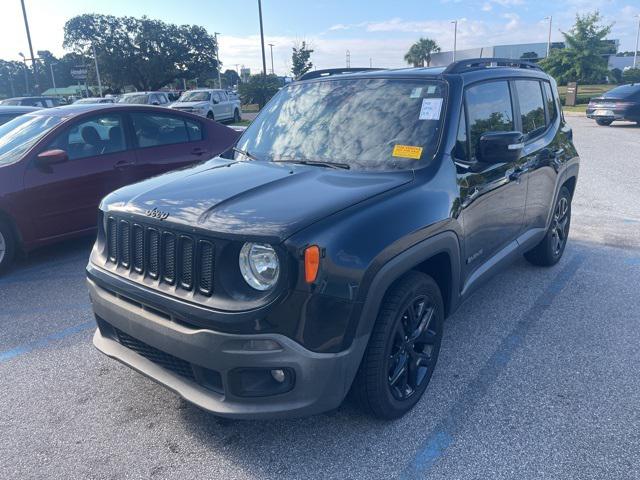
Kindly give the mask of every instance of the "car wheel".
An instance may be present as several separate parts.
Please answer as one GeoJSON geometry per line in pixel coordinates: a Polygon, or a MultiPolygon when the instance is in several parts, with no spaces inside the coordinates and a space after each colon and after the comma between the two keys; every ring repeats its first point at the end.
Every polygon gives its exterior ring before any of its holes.
{"type": "Polygon", "coordinates": [[[365,411],[379,418],[390,419],[398,418],[413,408],[422,396],[429,382],[437,362],[442,338],[444,314],[442,297],[438,286],[432,278],[420,272],[410,272],[394,284],[384,298],[365,353],[352,387],[352,393],[356,400],[365,411]]]}
{"type": "Polygon", "coordinates": [[[214,118],[214,114],[212,112],[208,112],[206,116],[206,118],[212,120],[213,122],[214,118]]]}
{"type": "Polygon", "coordinates": [[[612,124],[613,120],[609,119],[596,119],[596,123],[601,126],[608,126],[612,124]]]}
{"type": "Polygon", "coordinates": [[[233,122],[235,123],[239,123],[241,121],[241,117],[240,113],[238,109],[235,109],[234,114],[233,122]]]}
{"type": "Polygon", "coordinates": [[[555,206],[551,224],[543,240],[535,247],[531,250],[525,253],[525,257],[531,264],[542,266],[551,266],[557,263],[562,256],[567,242],[570,227],[571,215],[571,195],[567,187],[563,186],[555,206]]]}
{"type": "Polygon", "coordinates": [[[16,244],[14,235],[12,229],[7,223],[0,220],[0,273],[6,271],[11,264],[14,257],[16,244]]]}

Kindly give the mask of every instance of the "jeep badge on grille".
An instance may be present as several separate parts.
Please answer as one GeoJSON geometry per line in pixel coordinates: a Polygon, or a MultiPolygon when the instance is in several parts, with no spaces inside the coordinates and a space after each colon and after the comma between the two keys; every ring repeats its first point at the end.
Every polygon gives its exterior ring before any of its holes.
{"type": "Polygon", "coordinates": [[[145,215],[149,217],[154,218],[161,220],[165,220],[169,215],[169,213],[160,211],[156,208],[155,208],[151,210],[146,210],[145,215]]]}

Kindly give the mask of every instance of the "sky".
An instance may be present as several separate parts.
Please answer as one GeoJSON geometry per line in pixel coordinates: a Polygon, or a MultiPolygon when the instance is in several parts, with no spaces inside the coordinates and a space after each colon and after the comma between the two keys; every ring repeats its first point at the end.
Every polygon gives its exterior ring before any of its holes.
{"type": "MultiPolygon", "coordinates": [[[[547,42],[548,16],[553,16],[552,41],[562,41],[562,30],[567,31],[573,23],[576,12],[585,13],[598,9],[608,23],[614,24],[610,38],[620,39],[621,50],[634,50],[640,12],[640,0],[472,0],[263,0],[263,18],[266,44],[273,43],[274,72],[282,76],[290,71],[292,46],[304,39],[314,49],[312,60],[316,68],[342,67],[346,62],[346,50],[350,52],[351,66],[404,67],[403,57],[411,44],[421,36],[435,39],[444,51],[453,49],[453,19],[458,20],[458,49],[514,43],[547,42]]],[[[93,13],[140,17],[144,15],[170,23],[202,25],[211,33],[220,32],[220,57],[224,68],[249,67],[255,73],[261,71],[261,59],[257,0],[25,0],[32,36],[34,51],[48,49],[58,56],[63,54],[63,28],[66,20],[78,14],[93,13]]],[[[7,60],[20,60],[19,51],[28,56],[28,47],[19,0],[2,0],[2,15],[0,19],[0,58],[7,60]]],[[[267,45],[267,69],[272,68],[267,45]]]]}

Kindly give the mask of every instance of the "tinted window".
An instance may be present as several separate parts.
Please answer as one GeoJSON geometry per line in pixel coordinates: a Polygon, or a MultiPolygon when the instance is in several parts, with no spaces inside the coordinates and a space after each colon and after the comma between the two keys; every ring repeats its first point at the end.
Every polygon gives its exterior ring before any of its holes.
{"type": "Polygon", "coordinates": [[[142,148],[171,144],[182,143],[190,142],[190,136],[183,118],[169,115],[163,115],[140,113],[134,113],[131,115],[136,135],[138,146],[142,148]]]}
{"type": "MultiPolygon", "coordinates": [[[[431,160],[439,139],[446,95],[444,83],[432,80],[400,79],[333,79],[306,83],[292,84],[280,90],[247,129],[238,143],[238,147],[251,153],[263,161],[319,161],[348,164],[351,168],[384,170],[411,169],[421,166],[421,160],[431,160]]],[[[238,159],[244,158],[241,154],[237,154],[238,159]]]]}
{"type": "Polygon", "coordinates": [[[517,80],[515,83],[520,108],[522,127],[522,132],[530,138],[542,132],[546,127],[545,121],[544,106],[540,82],[535,80],[517,80]]]}
{"type": "Polygon", "coordinates": [[[640,84],[632,84],[624,85],[617,87],[607,92],[602,96],[605,98],[618,98],[622,99],[629,98],[640,99],[640,84]]]}
{"type": "Polygon", "coordinates": [[[549,124],[553,122],[556,118],[557,114],[557,109],[555,100],[552,92],[551,85],[547,82],[542,82],[543,87],[545,94],[545,98],[547,110],[548,114],[549,124]]]}
{"type": "Polygon", "coordinates": [[[103,115],[86,120],[76,124],[57,137],[46,149],[61,149],[66,151],[70,160],[78,159],[108,154],[122,151],[126,149],[126,145],[122,123],[122,118],[118,115],[103,115]]]}
{"type": "Polygon", "coordinates": [[[201,141],[203,138],[202,125],[198,122],[186,120],[186,125],[190,142],[191,141],[201,141]]]}
{"type": "Polygon", "coordinates": [[[513,114],[508,81],[496,81],[483,83],[469,88],[466,92],[466,103],[469,125],[469,137],[472,156],[475,156],[479,138],[483,133],[491,131],[514,131],[513,114]]]}

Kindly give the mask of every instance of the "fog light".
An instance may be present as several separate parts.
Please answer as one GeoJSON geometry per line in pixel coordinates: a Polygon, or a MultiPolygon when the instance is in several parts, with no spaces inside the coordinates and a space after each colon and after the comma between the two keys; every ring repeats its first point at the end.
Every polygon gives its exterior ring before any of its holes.
{"type": "Polygon", "coordinates": [[[275,369],[270,372],[273,379],[280,383],[284,382],[286,378],[285,372],[281,369],[275,369]]]}

